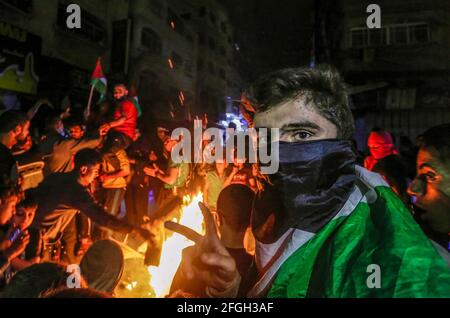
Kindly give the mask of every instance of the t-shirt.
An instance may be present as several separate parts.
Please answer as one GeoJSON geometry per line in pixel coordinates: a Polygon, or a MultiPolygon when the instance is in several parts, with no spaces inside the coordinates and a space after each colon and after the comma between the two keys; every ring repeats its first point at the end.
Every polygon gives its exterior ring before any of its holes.
{"type": "MultiPolygon", "coordinates": [[[[102,164],[102,171],[107,174],[114,173],[118,171],[127,171],[129,175],[131,170],[129,160],[125,151],[120,149],[116,154],[112,155],[106,156],[102,164]]],[[[107,179],[102,185],[103,188],[114,189],[119,189],[127,187],[127,181],[126,177],[120,177],[118,178],[107,179]]]]}
{"type": "Polygon", "coordinates": [[[165,184],[164,187],[166,189],[181,188],[185,186],[189,176],[189,164],[184,162],[180,163],[176,163],[171,160],[170,160],[168,168],[170,169],[173,168],[179,168],[178,174],[176,180],[173,184],[165,184]]]}
{"type": "Polygon", "coordinates": [[[121,125],[113,128],[113,130],[126,135],[134,140],[136,136],[136,126],[137,122],[138,114],[137,110],[133,103],[129,100],[125,100],[120,102],[114,114],[114,119],[116,120],[122,117],[126,118],[125,122],[121,125]]]}
{"type": "Polygon", "coordinates": [[[222,191],[224,183],[226,178],[225,173],[221,178],[216,171],[211,171],[207,173],[206,178],[208,184],[208,188],[207,197],[208,207],[213,210],[217,210],[217,201],[221,191],[222,191]]]}
{"type": "Polygon", "coordinates": [[[16,161],[9,148],[7,148],[4,144],[0,143],[0,175],[4,175],[9,178],[10,178],[14,175],[13,171],[16,170],[16,161]]]}
{"type": "Polygon", "coordinates": [[[108,214],[103,207],[96,202],[87,189],[79,184],[75,173],[57,173],[49,176],[41,183],[37,189],[37,195],[39,199],[39,204],[33,224],[34,227],[40,230],[44,240],[49,240],[56,239],[61,231],[62,233],[74,216],[79,212],[90,218],[93,222],[102,227],[108,228],[114,231],[125,233],[130,233],[134,227],[123,222],[108,214]]]}

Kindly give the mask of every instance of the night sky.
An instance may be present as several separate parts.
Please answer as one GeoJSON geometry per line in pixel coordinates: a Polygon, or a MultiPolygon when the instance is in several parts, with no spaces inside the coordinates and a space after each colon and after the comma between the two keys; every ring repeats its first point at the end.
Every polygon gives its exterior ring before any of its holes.
{"type": "Polygon", "coordinates": [[[281,68],[305,65],[309,65],[312,42],[312,17],[314,10],[313,0],[280,0],[276,1],[270,0],[222,0],[223,5],[229,10],[231,21],[235,28],[236,40],[240,47],[240,68],[245,80],[250,82],[267,72],[281,68]]]}

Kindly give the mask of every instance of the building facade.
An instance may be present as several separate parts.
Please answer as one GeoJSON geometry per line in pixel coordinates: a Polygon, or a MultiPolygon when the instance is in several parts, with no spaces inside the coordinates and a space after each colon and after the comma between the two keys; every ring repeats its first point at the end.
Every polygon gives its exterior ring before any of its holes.
{"type": "Polygon", "coordinates": [[[226,10],[217,1],[187,0],[125,0],[95,1],[83,0],[75,1],[81,8],[81,30],[67,28],[67,6],[73,2],[68,0],[48,0],[44,1],[22,0],[0,0],[0,37],[10,39],[0,43],[2,55],[8,56],[7,62],[0,58],[0,73],[11,65],[19,63],[19,69],[23,70],[29,63],[34,66],[25,89],[4,85],[3,90],[0,74],[0,90],[6,95],[21,94],[21,100],[35,101],[38,97],[49,97],[56,105],[66,96],[82,105],[87,102],[91,74],[97,58],[101,57],[104,71],[110,84],[118,82],[127,82],[135,88],[144,112],[153,118],[182,121],[207,113],[213,121],[219,118],[219,114],[236,111],[242,85],[234,63],[233,28],[229,22],[226,10]],[[29,52],[33,53],[34,60],[26,60],[29,52]],[[23,48],[21,54],[15,54],[18,47],[23,48]],[[26,38],[24,43],[19,42],[21,36],[26,38]]]}
{"type": "Polygon", "coordinates": [[[111,61],[111,47],[113,43],[113,30],[114,22],[128,18],[129,0],[94,1],[80,0],[76,2],[81,8],[81,29],[68,29],[66,22],[69,15],[67,8],[71,1],[59,0],[33,1],[29,0],[1,0],[0,5],[0,36],[9,41],[0,41],[1,54],[0,73],[16,62],[19,66],[19,71],[24,69],[29,60],[27,56],[32,52],[34,80],[38,83],[34,89],[23,89],[3,84],[0,75],[0,90],[3,86],[3,95],[10,95],[16,92],[23,94],[22,100],[34,100],[38,97],[49,97],[55,105],[59,104],[64,96],[69,96],[72,100],[82,103],[86,102],[89,89],[90,75],[95,65],[97,57],[102,57],[105,72],[109,72],[111,61]],[[25,47],[21,52],[16,52],[18,47],[25,47]],[[21,64],[20,60],[26,61],[21,64]]]}
{"type": "Polygon", "coordinates": [[[378,127],[391,131],[398,137],[405,135],[413,139],[429,127],[446,122],[450,122],[450,23],[450,2],[443,0],[432,1],[420,0],[381,0],[377,2],[381,9],[381,29],[367,29],[366,20],[369,15],[365,10],[372,1],[346,0],[339,3],[339,11],[342,18],[339,63],[347,82],[356,86],[365,86],[370,88],[362,93],[358,93],[353,96],[353,102],[355,107],[365,121],[366,130],[378,127]]]}
{"type": "Polygon", "coordinates": [[[130,80],[137,85],[141,100],[152,109],[152,115],[157,118],[182,120],[206,113],[215,121],[221,113],[237,111],[235,100],[239,99],[242,85],[234,63],[233,50],[233,29],[228,19],[226,10],[216,1],[189,0],[185,1],[167,0],[135,0],[130,7],[130,17],[133,27],[130,49],[130,80]]]}

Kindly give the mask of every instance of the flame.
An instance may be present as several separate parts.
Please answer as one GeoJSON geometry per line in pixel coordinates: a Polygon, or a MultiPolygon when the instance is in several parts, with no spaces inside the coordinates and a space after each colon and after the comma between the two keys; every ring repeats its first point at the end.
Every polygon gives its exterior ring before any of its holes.
{"type": "MultiPolygon", "coordinates": [[[[190,246],[194,245],[194,243],[178,233],[174,233],[173,235],[167,238],[163,244],[161,257],[159,267],[151,266],[147,268],[151,276],[150,281],[150,285],[154,290],[156,297],[160,298],[165,296],[169,293],[172,282],[181,261],[182,254],[182,250],[190,246]]],[[[186,195],[183,199],[183,205],[181,209],[181,214],[179,223],[192,229],[204,235],[204,227],[203,216],[199,207],[198,203],[203,201],[203,194],[199,193],[198,195],[192,198],[186,195]]]]}

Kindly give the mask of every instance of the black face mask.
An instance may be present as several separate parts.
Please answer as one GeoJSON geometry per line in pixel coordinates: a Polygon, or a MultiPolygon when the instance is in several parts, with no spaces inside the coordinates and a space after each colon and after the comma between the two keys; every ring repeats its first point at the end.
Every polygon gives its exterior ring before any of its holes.
{"type": "Polygon", "coordinates": [[[279,142],[279,171],[275,174],[269,176],[272,185],[267,184],[262,192],[258,194],[254,202],[252,220],[252,229],[257,240],[268,245],[275,242],[289,229],[294,228],[315,233],[330,221],[340,210],[350,195],[356,181],[355,168],[356,157],[349,141],[335,140],[320,140],[311,142],[291,143],[279,142]]]}

